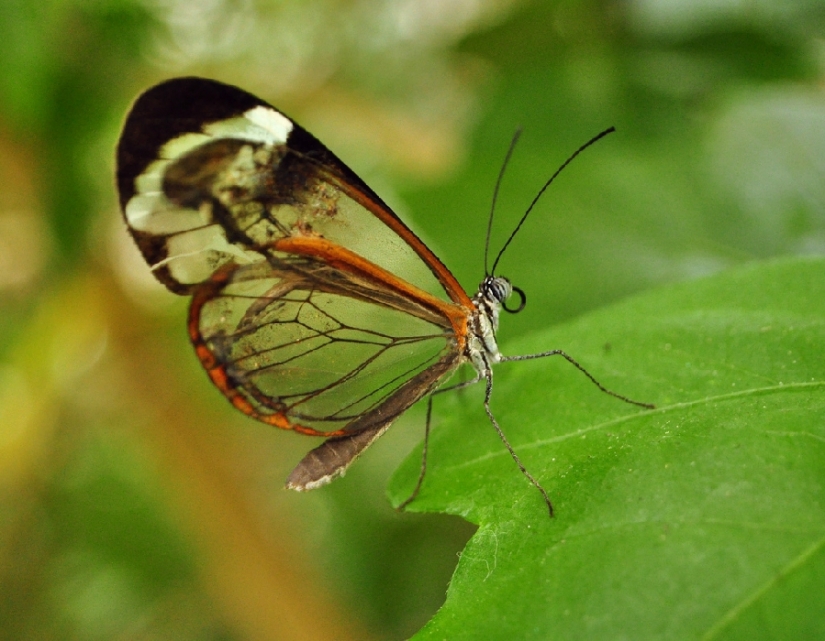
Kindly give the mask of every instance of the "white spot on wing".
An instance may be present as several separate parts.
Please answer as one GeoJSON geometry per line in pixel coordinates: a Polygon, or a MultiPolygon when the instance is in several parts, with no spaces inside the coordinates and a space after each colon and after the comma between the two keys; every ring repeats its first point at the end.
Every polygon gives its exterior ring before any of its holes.
{"type": "Polygon", "coordinates": [[[131,199],[125,207],[125,214],[130,227],[136,230],[150,233],[156,235],[167,235],[181,232],[205,226],[211,218],[208,210],[181,209],[170,204],[161,193],[157,193],[151,194],[140,194],[131,199]]]}
{"type": "Polygon", "coordinates": [[[194,133],[190,132],[171,139],[164,144],[159,153],[159,159],[174,160],[184,155],[195,148],[204,144],[209,141],[210,136],[200,133],[194,133]]]}
{"type": "Polygon", "coordinates": [[[244,140],[254,143],[259,143],[276,146],[284,144],[289,133],[293,127],[291,121],[274,110],[259,106],[245,112],[242,116],[213,122],[203,127],[203,133],[215,139],[228,138],[244,140]]]}
{"type": "Polygon", "coordinates": [[[264,257],[254,252],[246,252],[241,248],[228,242],[224,231],[218,224],[205,227],[174,235],[166,239],[169,257],[153,265],[151,269],[155,270],[165,266],[176,281],[187,285],[206,281],[219,266],[229,261],[239,264],[248,264],[261,261],[264,257]]]}
{"type": "Polygon", "coordinates": [[[270,132],[274,137],[272,142],[276,144],[284,144],[293,128],[293,123],[282,114],[270,108],[262,106],[257,106],[244,114],[247,119],[270,132]]]}
{"type": "Polygon", "coordinates": [[[345,470],[337,470],[336,472],[324,476],[316,480],[310,481],[304,484],[299,484],[288,482],[287,483],[285,488],[300,492],[316,489],[328,484],[337,477],[344,475],[345,470]]]}

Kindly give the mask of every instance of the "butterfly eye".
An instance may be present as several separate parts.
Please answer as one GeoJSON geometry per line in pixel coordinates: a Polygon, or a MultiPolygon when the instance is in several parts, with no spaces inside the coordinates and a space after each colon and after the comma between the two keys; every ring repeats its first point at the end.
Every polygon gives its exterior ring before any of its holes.
{"type": "Polygon", "coordinates": [[[519,305],[515,308],[511,308],[507,306],[506,301],[502,301],[502,306],[505,311],[513,314],[518,313],[523,310],[526,304],[526,295],[523,290],[515,286],[512,286],[512,292],[518,294],[520,301],[519,305]]]}

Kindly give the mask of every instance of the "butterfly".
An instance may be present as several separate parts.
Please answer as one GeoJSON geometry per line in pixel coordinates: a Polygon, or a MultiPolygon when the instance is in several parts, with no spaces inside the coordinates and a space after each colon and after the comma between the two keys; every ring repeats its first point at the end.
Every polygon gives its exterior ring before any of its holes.
{"type": "MultiPolygon", "coordinates": [[[[489,408],[494,363],[561,355],[587,375],[601,390],[633,404],[650,407],[605,389],[580,364],[559,349],[526,356],[502,356],[495,340],[501,310],[519,312],[527,301],[523,292],[495,272],[498,260],[551,180],[546,183],[486,274],[475,295],[469,296],[442,262],[360,178],[312,135],[266,102],[238,88],[207,79],[190,77],[168,80],[145,91],[131,107],[118,143],[116,178],[124,221],[154,276],[173,293],[192,296],[187,330],[196,354],[214,385],[244,414],[274,427],[326,439],[300,462],[286,481],[293,490],[316,489],[337,477],[407,409],[429,394],[425,442],[429,434],[433,393],[486,381],[485,406],[489,419],[523,474],[541,493],[552,517],[553,507],[547,492],[522,464],[489,408]],[[465,362],[476,372],[474,379],[446,388],[443,384],[465,362]],[[513,293],[521,299],[517,308],[506,307],[513,293]]],[[[417,496],[426,471],[426,453],[416,488],[405,505],[417,496]]]]}

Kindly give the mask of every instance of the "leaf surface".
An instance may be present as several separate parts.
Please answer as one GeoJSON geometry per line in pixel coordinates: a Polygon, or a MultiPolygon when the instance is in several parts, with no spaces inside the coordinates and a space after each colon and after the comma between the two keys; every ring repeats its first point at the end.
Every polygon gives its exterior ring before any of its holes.
{"type": "MultiPolygon", "coordinates": [[[[480,527],[462,554],[444,606],[415,639],[792,639],[825,637],[825,403],[825,260],[797,259],[753,266],[642,295],[502,349],[509,355],[562,347],[612,390],[658,405],[654,411],[640,410],[601,393],[563,360],[552,358],[497,366],[492,409],[524,464],[544,485],[554,502],[557,517],[548,520],[540,495],[520,474],[483,414],[481,388],[436,397],[428,472],[420,496],[409,508],[460,514],[480,527]]],[[[415,483],[421,451],[413,452],[393,479],[390,492],[395,504],[407,496],[415,483]]]]}

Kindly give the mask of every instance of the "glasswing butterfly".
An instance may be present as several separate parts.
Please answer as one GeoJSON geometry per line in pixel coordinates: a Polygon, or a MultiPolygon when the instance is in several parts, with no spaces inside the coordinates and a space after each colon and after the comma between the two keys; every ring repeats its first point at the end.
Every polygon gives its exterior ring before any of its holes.
{"type": "MultiPolygon", "coordinates": [[[[128,115],[117,148],[117,186],[126,225],[155,276],[174,293],[192,296],[188,322],[190,342],[212,381],[237,409],[267,425],[327,439],[305,456],[286,481],[289,489],[313,489],[334,480],[411,405],[430,394],[421,473],[413,494],[402,506],[414,499],[423,481],[433,393],[486,381],[485,409],[492,423],[520,470],[541,492],[552,517],[552,505],[546,491],[524,467],[490,411],[493,363],[560,355],[584,372],[600,389],[627,402],[650,407],[607,390],[562,350],[512,357],[501,356],[495,338],[500,310],[519,312],[527,299],[506,278],[494,275],[498,260],[553,177],[545,184],[496,258],[474,296],[469,297],[442,262],[354,172],[304,129],[267,103],[241,89],[210,80],[191,77],[169,80],[147,90],[136,101],[128,115]],[[463,362],[475,368],[476,378],[448,388],[440,387],[463,362]],[[521,298],[518,308],[505,307],[513,292],[521,298]]],[[[608,130],[581,147],[562,167],[576,155],[608,130]]]]}

